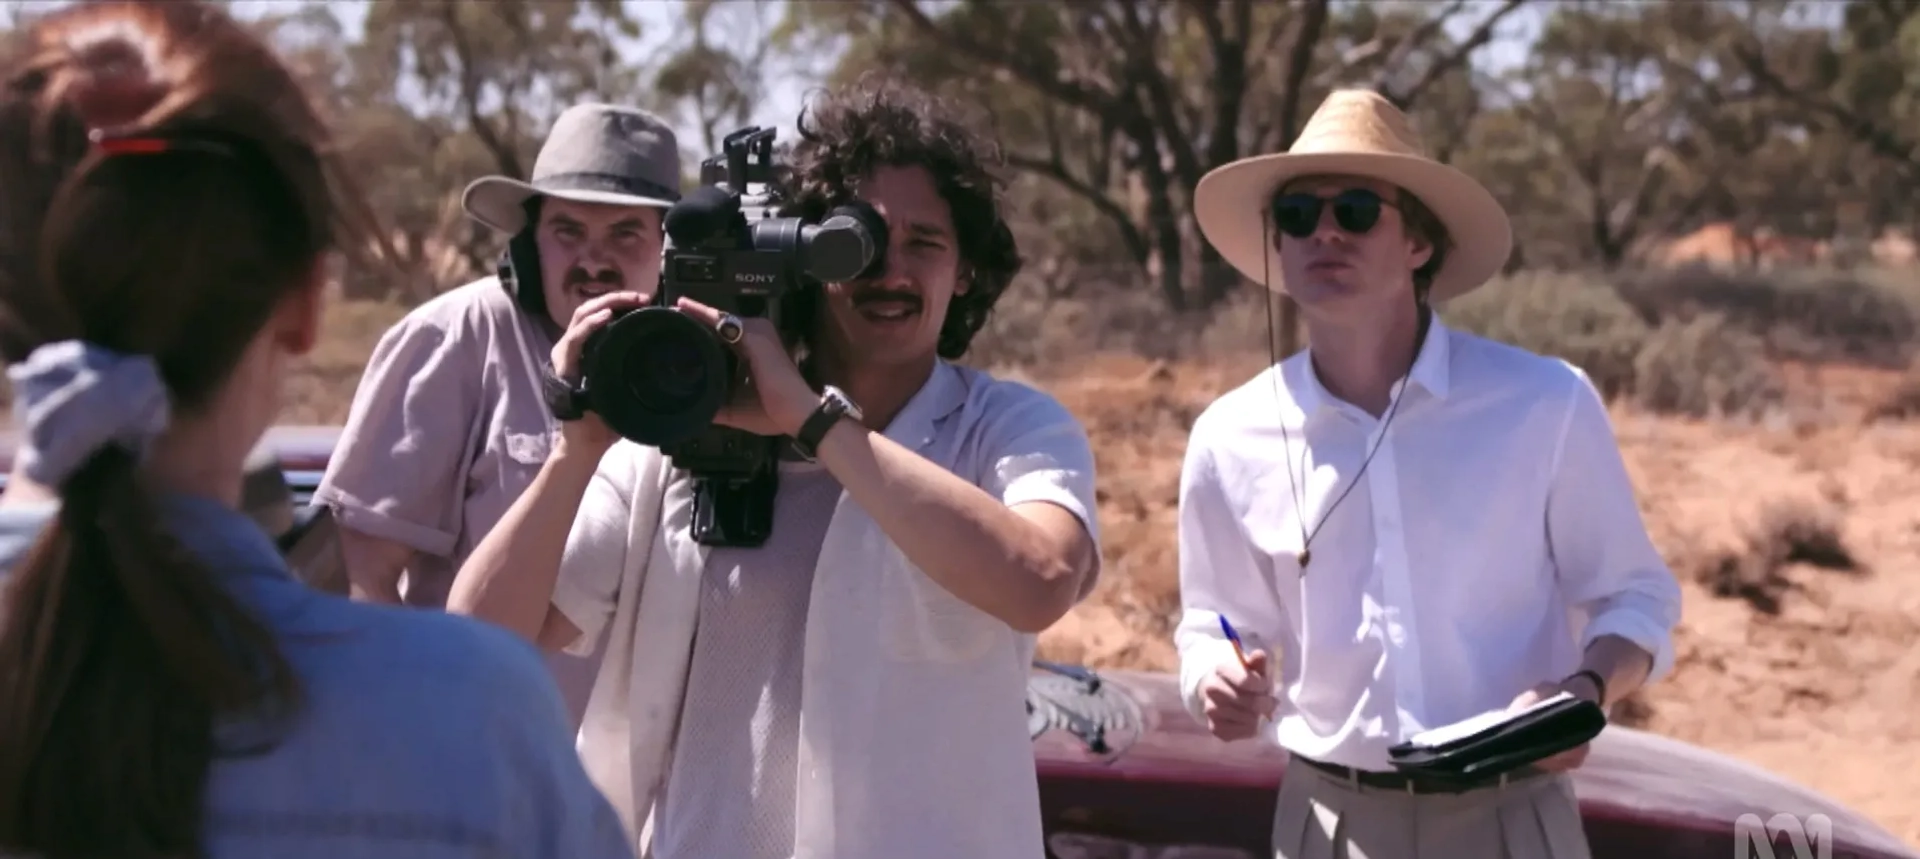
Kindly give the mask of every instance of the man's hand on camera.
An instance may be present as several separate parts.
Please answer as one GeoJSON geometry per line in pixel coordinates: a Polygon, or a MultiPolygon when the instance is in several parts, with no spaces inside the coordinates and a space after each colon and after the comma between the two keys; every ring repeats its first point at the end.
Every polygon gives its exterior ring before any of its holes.
{"type": "MultiPolygon", "coordinates": [[[[819,405],[821,395],[806,382],[770,321],[763,318],[743,318],[744,336],[731,346],[748,364],[749,379],[734,402],[723,408],[716,422],[762,436],[794,435],[819,405]]],[[[724,314],[713,308],[682,297],[676,306],[685,314],[711,327],[717,327],[724,314]]]]}
{"type": "MultiPolygon", "coordinates": [[[[583,345],[592,333],[608,323],[618,311],[643,307],[650,301],[650,296],[644,293],[625,291],[606,294],[583,303],[574,313],[565,331],[553,347],[551,359],[555,374],[562,380],[577,384],[581,377],[583,345]]],[[[597,415],[590,411],[578,419],[561,423],[562,443],[570,449],[598,458],[619,439],[597,415]]]]}

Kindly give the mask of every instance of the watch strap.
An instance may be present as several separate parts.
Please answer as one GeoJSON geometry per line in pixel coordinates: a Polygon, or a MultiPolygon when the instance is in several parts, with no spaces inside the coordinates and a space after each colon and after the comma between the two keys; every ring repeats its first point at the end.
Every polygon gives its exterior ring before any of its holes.
{"type": "Polygon", "coordinates": [[[818,447],[832,427],[853,412],[850,402],[836,391],[824,391],[819,403],[794,436],[794,447],[800,455],[810,461],[816,458],[818,447]]]}
{"type": "Polygon", "coordinates": [[[1604,678],[1596,671],[1592,669],[1582,669],[1570,675],[1565,679],[1569,680],[1585,677],[1596,687],[1597,702],[1603,706],[1607,703],[1607,685],[1604,678]]]}
{"type": "Polygon", "coordinates": [[[586,393],[583,386],[567,382],[549,369],[543,369],[542,389],[547,408],[554,418],[563,421],[573,421],[582,418],[586,412],[586,393]]]}

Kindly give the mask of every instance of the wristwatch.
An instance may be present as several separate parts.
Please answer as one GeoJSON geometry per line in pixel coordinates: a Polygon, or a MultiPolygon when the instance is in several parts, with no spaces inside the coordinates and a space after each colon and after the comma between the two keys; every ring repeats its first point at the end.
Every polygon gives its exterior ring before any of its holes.
{"type": "Polygon", "coordinates": [[[1604,677],[1593,669],[1583,669],[1568,676],[1562,681],[1563,685],[1568,681],[1578,678],[1584,678],[1590,681],[1596,690],[1596,703],[1604,707],[1607,699],[1607,687],[1604,677]]]}
{"type": "Polygon", "coordinates": [[[793,446],[800,455],[810,462],[816,459],[818,447],[827,432],[843,418],[850,418],[857,421],[863,417],[862,411],[844,392],[832,385],[825,385],[819,404],[794,436],[793,446]]]}
{"type": "Polygon", "coordinates": [[[586,391],[584,387],[560,378],[550,368],[542,370],[542,396],[551,415],[561,421],[578,421],[587,412],[586,391]]]}

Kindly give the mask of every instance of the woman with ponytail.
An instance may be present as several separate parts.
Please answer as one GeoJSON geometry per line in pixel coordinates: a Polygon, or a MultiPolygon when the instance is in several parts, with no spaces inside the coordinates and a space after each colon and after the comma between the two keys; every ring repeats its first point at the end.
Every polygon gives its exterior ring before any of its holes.
{"type": "Polygon", "coordinates": [[[329,151],[326,129],[289,72],[264,45],[214,5],[174,1],[77,3],[34,24],[0,91],[0,357],[6,358],[21,449],[0,510],[0,855],[37,857],[591,857],[631,855],[630,842],[574,755],[561,700],[541,660],[516,637],[463,618],[360,605],[307,590],[293,579],[269,538],[236,508],[246,456],[274,418],[290,363],[316,344],[328,258],[365,235],[370,222],[329,151]]]}

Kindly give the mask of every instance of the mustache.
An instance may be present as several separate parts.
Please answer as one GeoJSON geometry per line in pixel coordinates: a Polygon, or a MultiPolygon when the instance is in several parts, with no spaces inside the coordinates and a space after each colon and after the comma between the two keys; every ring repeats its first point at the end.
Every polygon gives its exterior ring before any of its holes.
{"type": "Polygon", "coordinates": [[[851,301],[856,307],[877,302],[902,302],[917,310],[922,306],[923,301],[920,295],[914,292],[870,287],[857,289],[851,296],[851,301]]]}
{"type": "Polygon", "coordinates": [[[621,288],[624,284],[624,275],[617,269],[606,269],[596,274],[579,267],[574,267],[569,269],[563,285],[569,287],[600,283],[616,288],[621,288]]]}

